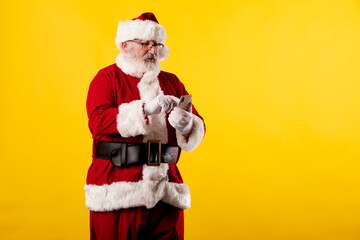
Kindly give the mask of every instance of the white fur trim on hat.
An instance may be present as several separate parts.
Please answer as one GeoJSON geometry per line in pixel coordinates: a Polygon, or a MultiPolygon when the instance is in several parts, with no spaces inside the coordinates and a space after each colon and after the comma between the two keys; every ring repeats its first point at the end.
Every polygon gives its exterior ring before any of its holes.
{"type": "Polygon", "coordinates": [[[153,21],[136,19],[135,20],[121,21],[119,22],[117,30],[117,35],[115,40],[116,46],[120,51],[121,43],[129,40],[138,39],[148,41],[152,40],[158,43],[164,43],[166,39],[166,35],[165,28],[159,24],[153,21]]]}
{"type": "Polygon", "coordinates": [[[160,61],[164,60],[168,58],[170,54],[170,50],[169,49],[165,44],[164,47],[158,52],[159,60],[160,61]]]}
{"type": "Polygon", "coordinates": [[[193,127],[190,136],[186,139],[177,129],[176,131],[176,135],[178,144],[184,151],[189,152],[193,151],[194,149],[198,147],[205,133],[204,124],[202,120],[197,116],[193,114],[193,127]]]}

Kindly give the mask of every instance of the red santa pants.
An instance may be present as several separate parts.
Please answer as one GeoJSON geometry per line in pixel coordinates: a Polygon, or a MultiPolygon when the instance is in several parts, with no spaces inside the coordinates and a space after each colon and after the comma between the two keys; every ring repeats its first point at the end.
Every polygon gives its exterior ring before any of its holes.
{"type": "Polygon", "coordinates": [[[183,210],[174,207],[160,201],[154,208],[150,209],[143,207],[118,210],[119,211],[103,212],[98,212],[90,211],[90,234],[91,240],[140,240],[144,239],[148,240],[152,239],[160,240],[164,239],[169,240],[173,240],[184,239],[184,219],[183,210]]]}

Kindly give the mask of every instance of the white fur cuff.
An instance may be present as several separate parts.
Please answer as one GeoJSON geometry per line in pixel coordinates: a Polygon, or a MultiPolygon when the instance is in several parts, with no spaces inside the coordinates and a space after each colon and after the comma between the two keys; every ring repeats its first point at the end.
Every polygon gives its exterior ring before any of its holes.
{"type": "Polygon", "coordinates": [[[136,100],[129,103],[124,103],[119,106],[119,112],[117,116],[117,128],[119,132],[122,137],[131,137],[139,135],[145,135],[150,131],[143,109],[143,101],[139,100],[136,100]]]}
{"type": "Polygon", "coordinates": [[[185,138],[177,129],[176,132],[177,142],[178,144],[184,151],[189,152],[193,151],[194,149],[198,147],[205,133],[204,124],[202,120],[194,114],[193,123],[193,127],[191,133],[191,135],[187,138],[185,138]]]}

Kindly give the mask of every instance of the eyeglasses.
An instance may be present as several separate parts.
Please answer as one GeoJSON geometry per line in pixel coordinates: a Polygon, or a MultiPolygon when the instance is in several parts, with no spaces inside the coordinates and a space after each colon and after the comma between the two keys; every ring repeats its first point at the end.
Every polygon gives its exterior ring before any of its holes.
{"type": "Polygon", "coordinates": [[[149,42],[146,42],[144,43],[133,40],[129,40],[129,41],[142,45],[142,49],[148,51],[153,47],[154,47],[156,51],[157,51],[161,50],[164,46],[164,44],[159,43],[155,43],[153,44],[149,42]]]}

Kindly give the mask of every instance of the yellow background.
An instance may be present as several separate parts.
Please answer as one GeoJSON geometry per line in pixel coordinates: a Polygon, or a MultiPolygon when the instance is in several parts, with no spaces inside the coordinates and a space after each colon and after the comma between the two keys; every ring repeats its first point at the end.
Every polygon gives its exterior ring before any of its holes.
{"type": "Polygon", "coordinates": [[[0,117],[0,239],[89,239],[89,213],[84,204],[84,187],[87,169],[91,161],[91,136],[87,126],[85,103],[89,83],[100,69],[113,63],[118,53],[114,41],[118,21],[133,18],[146,11],[152,11],[167,31],[167,44],[171,51],[170,57],[162,63],[162,68],[178,75],[193,96],[193,102],[206,121],[207,133],[200,147],[191,153],[184,153],[179,166],[185,182],[189,185],[192,195],[192,207],[185,211],[185,239],[308,240],[360,240],[360,90],[360,1],[351,0],[295,1],[256,0],[208,2],[182,1],[174,3],[167,1],[45,1],[35,0],[30,1],[1,1],[0,6],[1,44],[0,117]]]}

